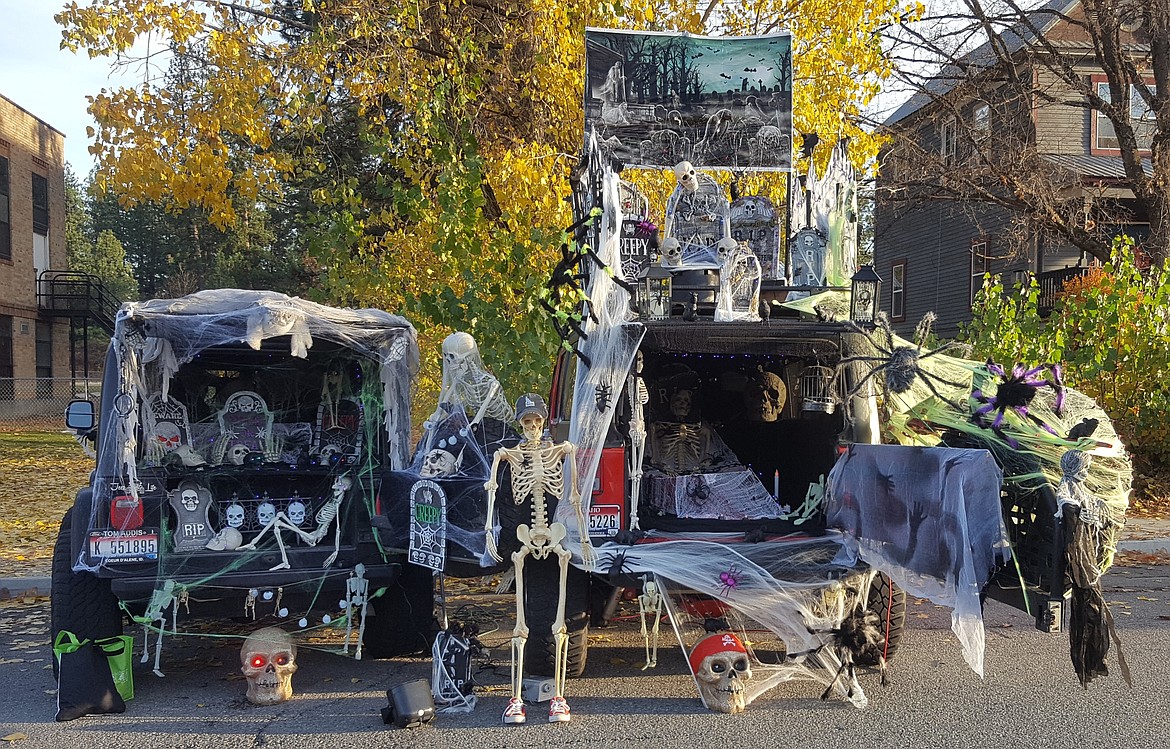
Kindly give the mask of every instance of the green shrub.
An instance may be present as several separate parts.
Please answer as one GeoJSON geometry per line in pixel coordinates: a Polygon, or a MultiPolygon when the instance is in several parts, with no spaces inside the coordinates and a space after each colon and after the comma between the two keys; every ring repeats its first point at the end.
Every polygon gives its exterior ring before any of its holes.
{"type": "Polygon", "coordinates": [[[1061,364],[1066,384],[1093,397],[1112,418],[1117,431],[1134,454],[1154,462],[1170,463],[1170,349],[1170,271],[1165,265],[1142,269],[1136,265],[1132,239],[1124,237],[1116,239],[1110,264],[1067,283],[1049,317],[1041,318],[1037,305],[1039,290],[1034,278],[1026,288],[1018,285],[1006,293],[999,278],[987,278],[975,302],[972,321],[960,332],[960,337],[973,346],[974,358],[990,358],[1008,367],[1017,362],[1033,365],[1048,362],[1061,364]]]}

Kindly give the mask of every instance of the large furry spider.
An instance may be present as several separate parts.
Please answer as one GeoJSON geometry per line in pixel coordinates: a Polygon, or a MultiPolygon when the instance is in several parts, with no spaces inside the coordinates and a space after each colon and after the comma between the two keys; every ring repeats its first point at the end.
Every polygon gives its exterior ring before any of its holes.
{"type": "Polygon", "coordinates": [[[973,390],[972,397],[983,405],[973,413],[971,419],[974,424],[985,429],[989,428],[1000,438],[1014,449],[1019,449],[1019,443],[1002,430],[1006,412],[1010,410],[1054,435],[1059,436],[1054,429],[1029,412],[1029,407],[1041,387],[1052,387],[1056,394],[1053,410],[1059,416],[1063,409],[1064,391],[1059,364],[1045,364],[1029,369],[1018,362],[1009,373],[1000,365],[989,359],[986,364],[988,372],[1001,377],[994,396],[985,395],[981,389],[973,390]],[[989,422],[986,417],[994,410],[996,417],[989,422]]]}
{"type": "Polygon", "coordinates": [[[902,394],[910,390],[916,380],[921,380],[935,396],[957,410],[963,410],[960,406],[941,394],[936,386],[936,382],[953,388],[965,388],[964,384],[950,381],[933,374],[922,368],[920,364],[922,360],[956,349],[966,352],[966,345],[953,341],[948,341],[931,350],[924,350],[931,333],[931,329],[936,317],[933,312],[927,312],[916,328],[913,346],[896,346],[893,332],[888,319],[884,313],[878,313],[875,319],[876,330],[871,333],[851,322],[847,324],[855,331],[865,336],[877,355],[857,355],[844,358],[838,364],[838,375],[846,365],[858,362],[870,364],[870,370],[857,381],[846,395],[845,400],[858,394],[870,379],[875,377],[879,372],[883,375],[880,381],[888,393],[902,394]],[[876,334],[879,330],[882,335],[881,340],[876,334]]]}

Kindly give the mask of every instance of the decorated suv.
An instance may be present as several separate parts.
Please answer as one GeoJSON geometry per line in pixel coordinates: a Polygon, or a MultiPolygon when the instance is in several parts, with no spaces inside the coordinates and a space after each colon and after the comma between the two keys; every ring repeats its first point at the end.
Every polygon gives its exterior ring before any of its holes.
{"type": "Polygon", "coordinates": [[[121,309],[107,357],[100,404],[77,400],[68,409],[66,422],[95,447],[97,465],[62,522],[52,568],[52,631],[68,630],[82,638],[120,634],[127,617],[156,635],[159,650],[165,633],[183,630],[188,614],[272,619],[302,631],[344,621],[359,653],[380,657],[424,649],[433,630],[431,572],[405,563],[405,550],[388,548],[372,525],[383,473],[404,466],[410,453],[410,390],[419,363],[415,331],[406,319],[377,310],[336,309],[271,292],[216,290],[176,299],[127,304],[121,309]]]}

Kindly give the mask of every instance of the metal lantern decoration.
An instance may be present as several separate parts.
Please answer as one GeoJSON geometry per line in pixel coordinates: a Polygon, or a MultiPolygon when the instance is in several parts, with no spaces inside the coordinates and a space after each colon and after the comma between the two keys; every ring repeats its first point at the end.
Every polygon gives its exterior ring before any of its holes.
{"type": "Polygon", "coordinates": [[[860,266],[851,279],[851,307],[850,316],[854,323],[864,326],[871,327],[875,324],[880,294],[881,279],[870,264],[860,266]]]}
{"type": "Polygon", "coordinates": [[[801,377],[801,410],[807,412],[818,412],[831,414],[834,410],[834,404],[832,395],[833,387],[834,370],[828,367],[817,365],[804,368],[801,377]]]}
{"type": "Polygon", "coordinates": [[[671,312],[672,274],[670,270],[656,264],[649,266],[639,274],[637,290],[637,305],[640,315],[645,318],[653,320],[662,320],[669,319],[671,312]]]}

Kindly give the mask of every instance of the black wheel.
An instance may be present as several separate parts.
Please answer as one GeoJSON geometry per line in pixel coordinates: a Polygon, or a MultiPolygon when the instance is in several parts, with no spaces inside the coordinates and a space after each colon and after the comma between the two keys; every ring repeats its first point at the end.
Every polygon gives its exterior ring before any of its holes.
{"type": "MultiPolygon", "coordinates": [[[[877,615],[880,630],[884,636],[884,658],[888,663],[892,660],[901,640],[906,618],[906,593],[883,573],[877,573],[870,587],[867,609],[877,615]]],[[[857,661],[860,666],[875,667],[881,665],[876,658],[862,658],[857,661]]]]}
{"type": "MultiPolygon", "coordinates": [[[[69,508],[63,517],[54,549],[51,571],[51,642],[55,640],[60,631],[70,631],[80,640],[101,638],[122,635],[123,616],[117,599],[112,592],[109,581],[87,572],[73,572],[72,531],[73,509],[69,508]]],[[[56,662],[54,658],[54,674],[56,674],[56,662]]]]}
{"type": "MultiPolygon", "coordinates": [[[[525,614],[529,635],[526,645],[524,666],[526,674],[549,677],[554,676],[555,654],[555,640],[551,629],[556,616],[559,591],[559,562],[555,554],[543,560],[525,559],[525,614]]],[[[588,574],[570,565],[568,570],[565,613],[565,621],[568,634],[567,663],[566,672],[569,677],[580,677],[585,669],[588,646],[588,631],[590,620],[589,589],[590,583],[588,574]]]]}
{"type": "Polygon", "coordinates": [[[375,659],[430,652],[437,628],[434,613],[434,578],[431,570],[403,561],[401,574],[385,591],[382,595],[372,599],[373,616],[367,619],[363,640],[364,654],[375,659]]]}

